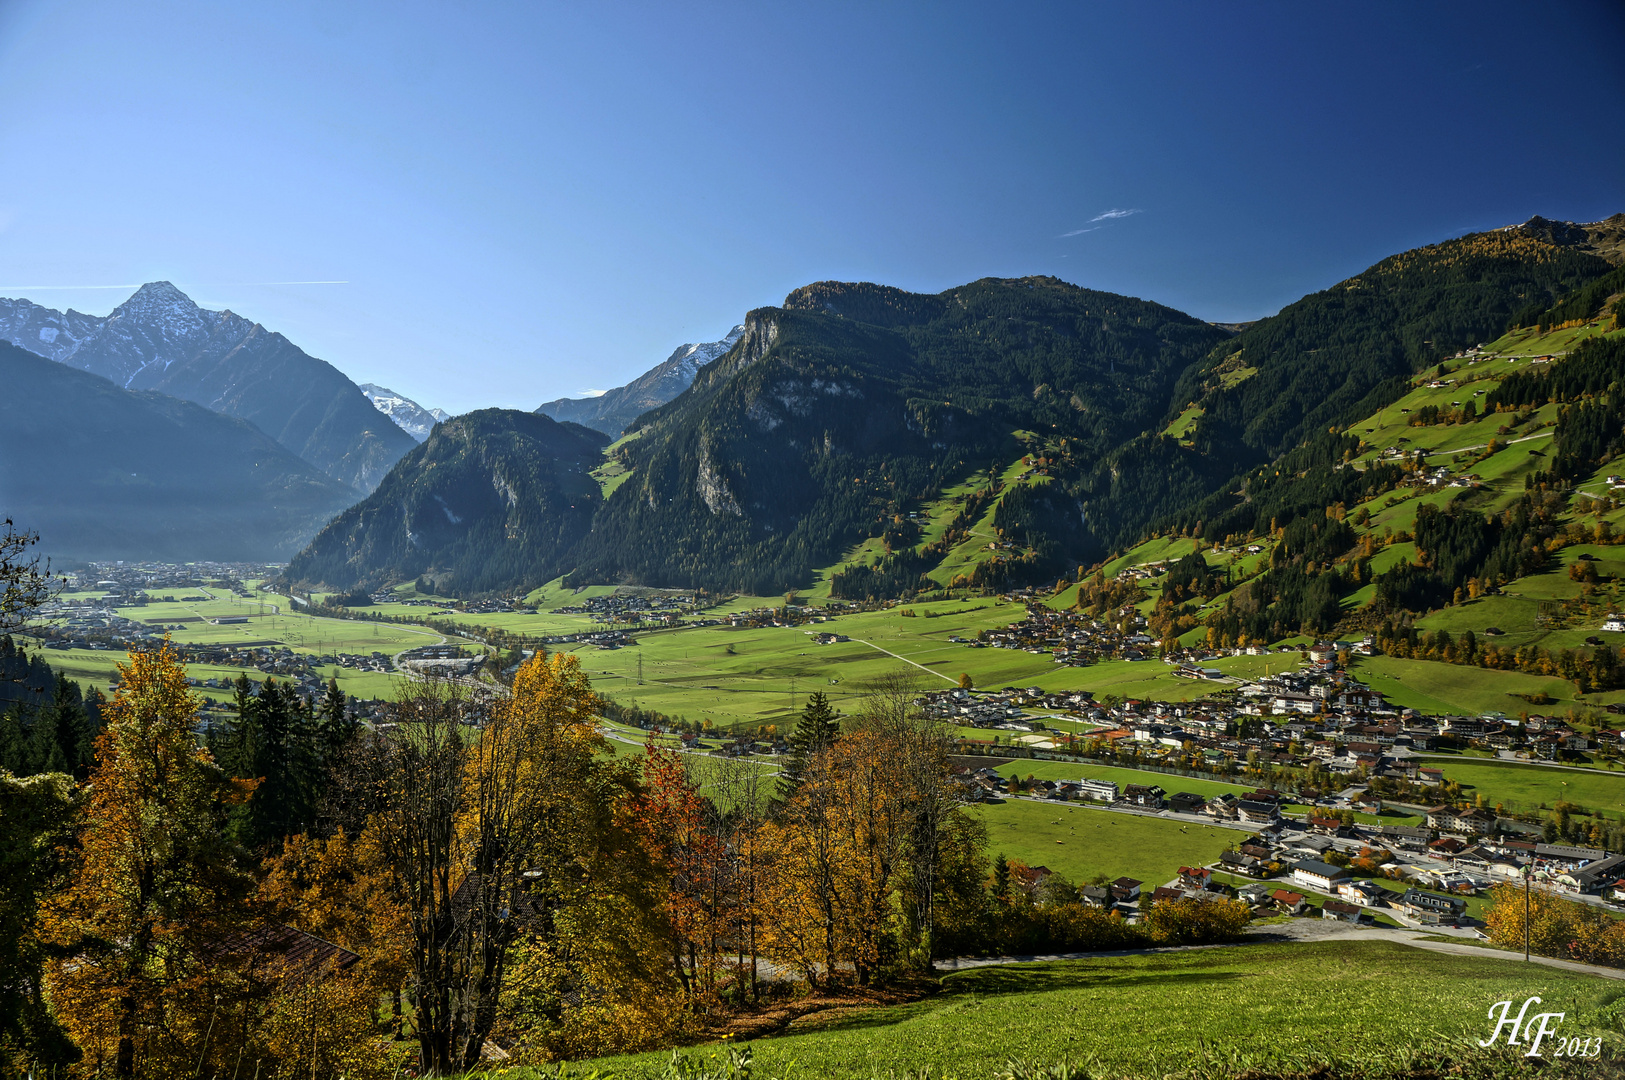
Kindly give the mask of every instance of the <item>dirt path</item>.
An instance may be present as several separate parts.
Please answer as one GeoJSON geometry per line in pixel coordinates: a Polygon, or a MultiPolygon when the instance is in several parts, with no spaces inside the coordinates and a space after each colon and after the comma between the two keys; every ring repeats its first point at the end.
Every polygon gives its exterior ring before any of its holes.
{"type": "Polygon", "coordinates": [[[957,680],[949,676],[885,649],[866,640],[854,638],[852,640],[868,646],[887,655],[919,668],[923,671],[957,685],[957,680]]]}

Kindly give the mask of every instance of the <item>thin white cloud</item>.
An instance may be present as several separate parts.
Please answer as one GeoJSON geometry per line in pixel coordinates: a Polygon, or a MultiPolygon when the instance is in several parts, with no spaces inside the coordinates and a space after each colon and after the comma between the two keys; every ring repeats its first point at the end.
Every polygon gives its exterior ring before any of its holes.
{"type": "Polygon", "coordinates": [[[1110,222],[1144,212],[1137,208],[1125,209],[1115,208],[1103,212],[1090,219],[1085,227],[1073,230],[1060,234],[1060,238],[1071,238],[1101,229],[1106,226],[1095,223],[1102,222],[1110,222]]]}
{"type": "Polygon", "coordinates": [[[578,395],[585,398],[594,398],[602,396],[609,391],[601,389],[582,389],[577,391],[578,395]]]}

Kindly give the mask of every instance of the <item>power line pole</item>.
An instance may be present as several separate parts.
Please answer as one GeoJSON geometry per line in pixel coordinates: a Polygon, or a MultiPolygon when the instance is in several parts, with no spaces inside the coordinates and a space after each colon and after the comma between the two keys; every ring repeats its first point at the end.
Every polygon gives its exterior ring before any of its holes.
{"type": "Polygon", "coordinates": [[[1527,963],[1530,958],[1530,890],[1531,868],[1528,864],[1523,867],[1525,885],[1525,916],[1524,920],[1525,958],[1527,963]]]}

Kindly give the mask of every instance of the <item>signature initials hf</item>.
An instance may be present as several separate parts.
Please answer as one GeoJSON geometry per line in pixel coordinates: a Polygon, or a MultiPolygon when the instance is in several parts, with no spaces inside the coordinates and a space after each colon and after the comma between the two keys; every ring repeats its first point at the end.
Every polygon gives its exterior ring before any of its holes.
{"type": "Polygon", "coordinates": [[[1508,1046],[1517,1046],[1522,1041],[1529,1041],[1531,1045],[1525,1056],[1538,1056],[1542,1042],[1547,1038],[1557,1034],[1557,1028],[1551,1025],[1554,1021],[1561,1022],[1567,1014],[1546,1012],[1528,1016],[1531,1005],[1541,1004],[1541,997],[1533,996],[1526,1000],[1516,1016],[1511,1015],[1511,1000],[1495,1002],[1488,1012],[1488,1018],[1498,1021],[1489,1039],[1478,1041],[1481,1047],[1489,1047],[1498,1040],[1503,1029],[1509,1029],[1507,1040],[1508,1046]]]}

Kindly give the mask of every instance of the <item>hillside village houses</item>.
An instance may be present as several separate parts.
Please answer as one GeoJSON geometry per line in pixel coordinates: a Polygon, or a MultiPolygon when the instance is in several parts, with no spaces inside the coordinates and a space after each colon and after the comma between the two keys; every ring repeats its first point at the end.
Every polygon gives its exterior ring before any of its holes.
{"type": "MultiPolygon", "coordinates": [[[[1059,692],[1009,686],[999,690],[944,690],[926,694],[923,703],[930,714],[961,725],[1012,731],[1010,742],[1037,752],[1068,748],[1093,739],[1115,747],[1131,741],[1140,759],[1171,759],[1198,755],[1206,768],[1231,767],[1255,754],[1268,765],[1304,766],[1312,759],[1329,775],[1388,776],[1411,783],[1439,786],[1439,772],[1409,759],[1409,751],[1425,752],[1443,745],[1476,746],[1527,759],[1558,760],[1567,752],[1592,749],[1592,739],[1545,717],[1531,716],[1527,723],[1504,715],[1424,717],[1415,710],[1397,707],[1335,666],[1339,652],[1372,653],[1375,645],[1370,639],[1356,642],[1322,642],[1304,649],[1281,650],[1308,657],[1309,664],[1245,683],[1200,665],[1223,656],[1265,649],[1182,650],[1163,659],[1183,676],[1216,684],[1211,697],[1190,702],[1124,701],[1105,706],[1087,691],[1059,692]],[[1043,713],[1096,725],[1087,736],[1050,731],[1043,713]],[[1244,717],[1259,717],[1257,734],[1239,721],[1244,717]]],[[[1148,659],[1156,644],[1144,633],[1124,633],[1075,611],[1054,611],[1033,603],[1022,621],[982,634],[970,647],[1018,648],[1051,655],[1056,662],[1076,666],[1102,659],[1148,659]]],[[[1625,745],[1625,732],[1606,732],[1601,737],[1616,746],[1625,745]]]]}

